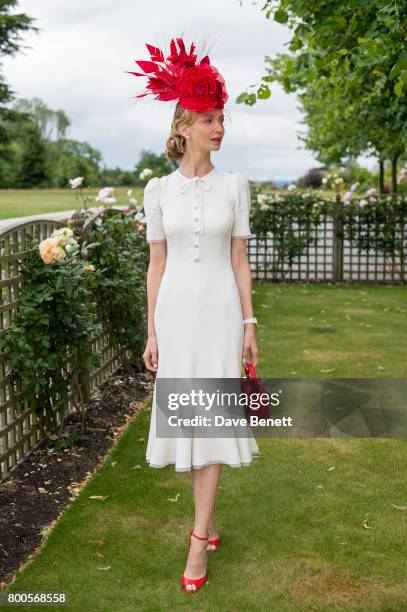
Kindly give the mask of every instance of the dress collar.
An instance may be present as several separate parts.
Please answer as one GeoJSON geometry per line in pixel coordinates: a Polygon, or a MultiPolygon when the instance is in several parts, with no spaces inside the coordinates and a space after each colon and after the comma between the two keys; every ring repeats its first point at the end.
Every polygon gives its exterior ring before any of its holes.
{"type": "Polygon", "coordinates": [[[197,176],[193,177],[185,177],[178,168],[175,173],[180,180],[181,184],[179,188],[179,193],[185,193],[191,185],[194,190],[200,189],[204,191],[208,191],[211,187],[211,180],[213,176],[217,173],[217,169],[215,166],[211,171],[201,177],[197,176]]]}
{"type": "Polygon", "coordinates": [[[192,177],[187,177],[177,168],[175,172],[182,179],[186,181],[197,181],[197,179],[205,180],[207,179],[217,172],[217,168],[213,167],[209,172],[201,177],[196,176],[192,177]]]}

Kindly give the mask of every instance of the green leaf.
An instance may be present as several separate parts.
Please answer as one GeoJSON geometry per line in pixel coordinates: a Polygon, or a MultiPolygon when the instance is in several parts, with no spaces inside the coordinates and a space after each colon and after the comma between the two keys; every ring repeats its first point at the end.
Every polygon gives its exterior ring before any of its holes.
{"type": "Polygon", "coordinates": [[[56,284],[56,290],[58,291],[63,287],[64,283],[64,279],[62,275],[61,275],[59,276],[58,276],[56,284]]]}
{"type": "Polygon", "coordinates": [[[401,67],[399,62],[396,62],[393,66],[388,76],[389,79],[391,80],[395,78],[399,75],[401,71],[401,67]]]}
{"type": "Polygon", "coordinates": [[[274,20],[279,23],[283,24],[287,23],[288,19],[288,13],[281,9],[279,9],[275,12],[274,16],[274,20]]]}
{"type": "Polygon", "coordinates": [[[239,104],[246,102],[247,96],[248,98],[248,93],[246,92],[244,92],[237,96],[237,97],[235,101],[238,105],[239,104]]]}
{"type": "Polygon", "coordinates": [[[303,43],[300,38],[296,37],[294,37],[291,41],[289,47],[290,50],[294,52],[302,48],[303,47],[303,43]]]}
{"type": "Polygon", "coordinates": [[[407,70],[403,70],[400,75],[400,79],[403,84],[406,84],[407,82],[407,70]]]}
{"type": "Polygon", "coordinates": [[[257,95],[259,99],[267,99],[271,96],[271,92],[269,87],[266,85],[261,85],[259,89],[258,90],[257,95]]]}
{"type": "Polygon", "coordinates": [[[285,90],[285,91],[290,92],[291,88],[290,85],[290,79],[288,77],[284,76],[283,79],[283,86],[285,90]]]}
{"type": "Polygon", "coordinates": [[[403,84],[404,86],[402,79],[399,79],[395,85],[394,87],[394,91],[397,96],[401,96],[403,89],[403,84]]]}

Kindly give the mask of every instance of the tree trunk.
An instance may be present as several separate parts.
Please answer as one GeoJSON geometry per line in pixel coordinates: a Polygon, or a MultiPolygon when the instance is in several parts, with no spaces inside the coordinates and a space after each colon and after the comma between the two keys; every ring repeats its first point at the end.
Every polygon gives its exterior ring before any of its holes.
{"type": "Polygon", "coordinates": [[[379,169],[380,173],[379,180],[379,185],[380,193],[383,194],[384,194],[384,161],[385,160],[381,159],[379,161],[379,169]]]}
{"type": "Polygon", "coordinates": [[[392,191],[393,193],[397,193],[397,163],[399,155],[400,154],[396,154],[392,159],[392,191]]]}

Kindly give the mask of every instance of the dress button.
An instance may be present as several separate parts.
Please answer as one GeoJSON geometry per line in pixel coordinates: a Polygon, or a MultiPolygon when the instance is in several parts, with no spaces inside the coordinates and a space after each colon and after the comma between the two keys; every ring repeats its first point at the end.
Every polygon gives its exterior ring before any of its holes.
{"type": "Polygon", "coordinates": [[[200,258],[196,255],[195,255],[193,260],[196,261],[200,260],[198,259],[200,258]]]}
{"type": "Polygon", "coordinates": [[[198,215],[197,217],[196,215],[194,218],[195,221],[198,221],[199,219],[198,215]]]}
{"type": "Polygon", "coordinates": [[[198,248],[199,247],[199,243],[197,241],[194,245],[195,248],[198,248]]]}
{"type": "Polygon", "coordinates": [[[194,229],[194,233],[197,234],[198,234],[200,230],[199,227],[195,227],[194,229]]]}

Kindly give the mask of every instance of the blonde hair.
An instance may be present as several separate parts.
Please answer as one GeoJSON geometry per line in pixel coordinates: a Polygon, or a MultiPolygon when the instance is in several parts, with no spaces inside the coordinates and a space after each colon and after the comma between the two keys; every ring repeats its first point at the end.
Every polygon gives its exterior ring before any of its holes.
{"type": "Polygon", "coordinates": [[[171,160],[176,160],[182,158],[186,148],[186,139],[183,135],[179,133],[179,128],[183,126],[189,126],[193,124],[198,117],[198,113],[189,110],[185,108],[178,103],[175,110],[171,126],[171,132],[166,142],[166,155],[171,160]]]}

